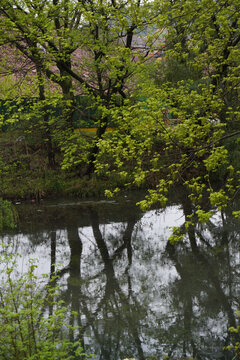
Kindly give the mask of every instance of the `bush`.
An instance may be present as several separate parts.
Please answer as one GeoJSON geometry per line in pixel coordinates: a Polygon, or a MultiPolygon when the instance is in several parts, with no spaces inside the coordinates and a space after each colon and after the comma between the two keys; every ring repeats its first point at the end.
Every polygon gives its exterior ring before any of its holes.
{"type": "Polygon", "coordinates": [[[17,215],[16,211],[13,206],[10,202],[1,198],[0,199],[0,231],[1,231],[6,228],[14,228],[16,224],[17,220],[17,215]]]}
{"type": "Polygon", "coordinates": [[[4,247],[0,259],[5,268],[1,270],[0,289],[0,359],[15,360],[55,360],[86,359],[80,340],[73,342],[69,340],[69,335],[74,334],[78,336],[77,328],[68,325],[67,317],[72,316],[59,298],[59,290],[55,283],[56,279],[52,279],[49,284],[44,286],[44,290],[40,288],[39,281],[35,274],[36,266],[34,262],[30,262],[28,272],[20,276],[16,271],[16,264],[11,256],[6,255],[4,247]]]}

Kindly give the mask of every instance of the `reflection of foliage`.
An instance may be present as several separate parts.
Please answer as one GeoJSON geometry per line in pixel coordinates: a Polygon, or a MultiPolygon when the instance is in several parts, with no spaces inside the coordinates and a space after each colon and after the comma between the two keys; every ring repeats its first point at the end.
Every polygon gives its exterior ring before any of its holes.
{"type": "Polygon", "coordinates": [[[73,343],[69,341],[65,332],[69,331],[72,332],[77,330],[70,326],[66,326],[66,316],[69,315],[67,308],[63,306],[63,302],[56,299],[58,295],[58,288],[51,283],[47,290],[47,294],[40,289],[39,282],[35,274],[36,265],[30,261],[28,272],[19,277],[14,270],[16,265],[11,256],[2,255],[1,260],[5,268],[2,272],[0,296],[1,301],[0,310],[0,359],[16,360],[33,359],[31,360],[51,359],[58,360],[65,359],[67,360],[81,358],[85,358],[79,340],[73,343]]]}
{"type": "MultiPolygon", "coordinates": [[[[171,303],[171,308],[178,309],[178,315],[174,321],[173,326],[169,326],[167,331],[172,333],[172,343],[175,344],[170,351],[171,355],[182,345],[182,351],[183,355],[192,351],[194,358],[201,358],[205,351],[211,352],[214,357],[217,349],[226,344],[230,344],[230,339],[227,333],[227,327],[231,325],[231,329],[236,329],[236,320],[234,314],[234,304],[239,304],[237,293],[235,290],[237,284],[235,279],[232,275],[235,271],[238,272],[236,265],[237,237],[235,231],[239,226],[232,216],[228,218],[229,209],[219,215],[215,220],[203,225],[197,222],[188,226],[183,241],[173,246],[169,241],[166,249],[169,257],[174,264],[180,278],[175,279],[169,286],[171,303]],[[197,334],[204,334],[204,336],[196,336],[195,329],[197,329],[197,334]],[[219,324],[214,326],[218,318],[219,324]],[[237,224],[233,224],[234,220],[237,224]]],[[[183,205],[185,219],[189,217],[191,207],[189,201],[184,200],[183,205]]],[[[226,346],[225,349],[231,349],[233,346],[226,346]]]]}

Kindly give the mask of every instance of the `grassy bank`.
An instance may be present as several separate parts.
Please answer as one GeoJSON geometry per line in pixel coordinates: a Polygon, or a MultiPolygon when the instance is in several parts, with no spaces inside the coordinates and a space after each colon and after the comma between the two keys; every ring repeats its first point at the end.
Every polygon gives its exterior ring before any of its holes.
{"type": "MultiPolygon", "coordinates": [[[[37,201],[43,198],[61,196],[84,198],[95,196],[97,197],[104,196],[104,190],[112,186],[107,179],[99,178],[93,176],[92,178],[82,177],[73,172],[67,172],[62,170],[60,165],[62,160],[60,152],[56,152],[56,166],[52,170],[48,165],[46,147],[39,137],[39,139],[33,138],[32,134],[27,135],[18,130],[13,130],[0,133],[0,197],[13,200],[30,200],[37,201]]],[[[117,181],[113,181],[112,187],[118,186],[117,181]]]]}

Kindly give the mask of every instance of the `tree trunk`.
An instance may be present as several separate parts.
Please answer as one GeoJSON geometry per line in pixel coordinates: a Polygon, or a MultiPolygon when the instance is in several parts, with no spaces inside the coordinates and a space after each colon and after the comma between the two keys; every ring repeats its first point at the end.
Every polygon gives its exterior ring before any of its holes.
{"type": "MultiPolygon", "coordinates": [[[[46,110],[46,105],[43,105],[42,109],[44,122],[46,131],[46,136],[47,140],[46,143],[48,159],[48,163],[50,168],[54,168],[56,164],[55,161],[55,152],[53,148],[52,140],[51,131],[49,124],[49,119],[48,114],[46,110]]],[[[45,98],[45,93],[44,80],[42,72],[40,66],[36,66],[37,70],[38,82],[39,96],[39,100],[41,101],[45,101],[46,97],[45,98]]]]}

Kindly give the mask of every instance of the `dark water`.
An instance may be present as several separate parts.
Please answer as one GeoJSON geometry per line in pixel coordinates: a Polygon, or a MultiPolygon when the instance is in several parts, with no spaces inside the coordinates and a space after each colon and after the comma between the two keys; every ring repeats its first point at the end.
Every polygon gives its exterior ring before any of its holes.
{"type": "Polygon", "coordinates": [[[22,257],[18,262],[19,268],[24,270],[30,258],[36,258],[39,262],[38,272],[50,274],[58,271],[62,297],[70,309],[78,312],[78,323],[82,328],[83,344],[87,353],[94,353],[97,360],[122,360],[128,357],[138,360],[163,359],[233,359],[233,354],[222,349],[232,341],[228,328],[239,324],[235,311],[240,308],[240,223],[231,216],[231,209],[221,214],[217,214],[207,226],[199,224],[191,228],[182,241],[173,246],[167,241],[171,231],[168,226],[184,225],[185,217],[189,213],[191,206],[185,199],[174,200],[167,208],[154,210],[143,213],[135,205],[135,199],[124,198],[120,201],[112,202],[97,201],[69,202],[65,201],[45,202],[40,205],[18,205],[20,219],[18,232],[5,235],[4,242],[11,244],[12,252],[20,252],[22,257]]]}

